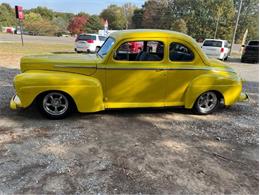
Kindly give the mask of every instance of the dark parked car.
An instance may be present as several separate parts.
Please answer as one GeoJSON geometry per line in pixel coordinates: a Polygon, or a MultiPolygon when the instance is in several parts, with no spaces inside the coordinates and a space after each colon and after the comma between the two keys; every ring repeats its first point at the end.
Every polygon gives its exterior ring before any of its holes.
{"type": "Polygon", "coordinates": [[[250,40],[252,41],[249,41],[247,45],[242,45],[242,47],[244,47],[243,53],[241,58],[241,62],[259,62],[259,41],[255,40],[250,40]]]}

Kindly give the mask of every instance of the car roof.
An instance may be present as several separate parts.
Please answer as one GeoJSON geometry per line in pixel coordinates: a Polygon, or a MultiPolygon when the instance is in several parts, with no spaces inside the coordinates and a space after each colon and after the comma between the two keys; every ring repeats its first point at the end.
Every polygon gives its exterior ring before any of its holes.
{"type": "Polygon", "coordinates": [[[79,35],[87,35],[96,36],[100,36],[97,34],[93,34],[83,33],[79,35]]]}
{"type": "Polygon", "coordinates": [[[217,39],[206,39],[203,41],[221,41],[225,42],[226,41],[227,43],[227,40],[217,39]]]}
{"type": "Polygon", "coordinates": [[[133,38],[141,38],[145,37],[146,38],[171,38],[171,37],[189,40],[193,42],[195,41],[193,38],[185,34],[179,32],[167,30],[151,29],[139,29],[135,30],[123,30],[114,32],[109,35],[112,37],[113,37],[118,40],[118,39],[133,38]]]}

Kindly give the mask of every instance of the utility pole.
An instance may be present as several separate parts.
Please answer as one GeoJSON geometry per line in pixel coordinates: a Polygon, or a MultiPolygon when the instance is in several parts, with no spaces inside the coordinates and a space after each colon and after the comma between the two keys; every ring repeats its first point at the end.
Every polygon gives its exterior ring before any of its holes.
{"type": "Polygon", "coordinates": [[[218,29],[220,17],[220,14],[218,14],[218,17],[215,31],[214,35],[214,39],[216,39],[218,29]]]}
{"type": "Polygon", "coordinates": [[[242,6],[243,0],[240,0],[239,8],[236,22],[235,29],[234,30],[233,37],[231,45],[231,51],[230,54],[232,52],[232,48],[235,42],[236,33],[239,20],[241,10],[242,6]]]}

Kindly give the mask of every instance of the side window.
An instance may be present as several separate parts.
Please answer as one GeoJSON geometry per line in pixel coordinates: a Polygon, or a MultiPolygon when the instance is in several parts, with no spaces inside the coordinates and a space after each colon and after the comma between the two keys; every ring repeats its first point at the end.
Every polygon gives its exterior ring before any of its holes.
{"type": "Polygon", "coordinates": [[[224,47],[227,48],[228,48],[228,42],[225,41],[224,43],[224,47]]]}
{"type": "Polygon", "coordinates": [[[105,41],[106,39],[106,37],[102,36],[98,36],[100,41],[105,41]]]}
{"type": "Polygon", "coordinates": [[[192,61],[194,59],[194,55],[192,51],[189,48],[182,44],[173,42],[173,43],[170,44],[170,49],[169,56],[171,61],[184,62],[192,61]]]}
{"type": "Polygon", "coordinates": [[[114,56],[115,61],[116,60],[125,61],[160,61],[163,59],[164,53],[164,45],[162,42],[158,41],[129,41],[131,42],[126,42],[121,45],[120,46],[116,52],[114,56]]]}

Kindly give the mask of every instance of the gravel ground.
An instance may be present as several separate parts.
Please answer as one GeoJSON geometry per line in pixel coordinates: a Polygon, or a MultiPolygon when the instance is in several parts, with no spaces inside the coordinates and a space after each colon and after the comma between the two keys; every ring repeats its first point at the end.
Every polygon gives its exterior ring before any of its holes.
{"type": "Polygon", "coordinates": [[[11,86],[13,77],[20,71],[16,69],[0,68],[0,193],[120,193],[155,193],[210,194],[215,193],[258,194],[259,173],[258,168],[258,135],[259,119],[258,64],[240,64],[231,60],[230,65],[238,71],[247,81],[244,87],[250,97],[250,102],[238,103],[228,109],[220,108],[215,114],[204,116],[197,116],[182,108],[156,109],[138,109],[106,111],[93,114],[80,114],[76,113],[64,120],[52,121],[45,119],[33,108],[17,111],[9,111],[9,101],[14,92],[11,86]]]}

